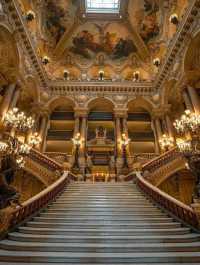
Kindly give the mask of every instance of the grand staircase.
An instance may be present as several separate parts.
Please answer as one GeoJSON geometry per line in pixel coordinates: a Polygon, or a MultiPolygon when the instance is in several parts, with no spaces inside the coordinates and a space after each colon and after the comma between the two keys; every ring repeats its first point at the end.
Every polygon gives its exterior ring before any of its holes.
{"type": "Polygon", "coordinates": [[[8,237],[0,242],[0,264],[44,264],[96,264],[103,265],[110,264],[178,264],[200,264],[200,235],[190,231],[190,229],[181,225],[159,209],[142,194],[135,184],[125,183],[90,183],[72,182],[59,197],[37,216],[33,218],[13,232],[9,233],[8,237]]]}

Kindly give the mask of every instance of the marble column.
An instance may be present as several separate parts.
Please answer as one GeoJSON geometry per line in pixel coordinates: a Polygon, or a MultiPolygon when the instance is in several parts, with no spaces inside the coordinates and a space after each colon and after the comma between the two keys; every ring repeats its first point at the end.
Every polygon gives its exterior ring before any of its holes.
{"type": "Polygon", "coordinates": [[[156,132],[155,120],[152,120],[151,125],[151,127],[154,133],[155,143],[155,153],[158,154],[160,153],[160,149],[158,137],[157,130],[156,132]]]}
{"type": "MultiPolygon", "coordinates": [[[[123,124],[123,133],[125,133],[127,140],[129,137],[128,132],[127,117],[127,116],[122,118],[124,119],[122,120],[123,124]]],[[[126,147],[127,156],[130,157],[130,152],[129,143],[126,147]]]]}
{"type": "Polygon", "coordinates": [[[15,90],[16,86],[15,84],[10,84],[6,89],[5,96],[4,94],[3,100],[0,107],[0,112],[1,120],[3,121],[5,115],[9,109],[10,104],[15,90]]]}
{"type": "Polygon", "coordinates": [[[14,91],[13,96],[13,97],[9,106],[9,109],[11,109],[15,108],[19,99],[20,93],[20,89],[18,88],[14,91]]]}
{"type": "Polygon", "coordinates": [[[82,117],[81,127],[81,131],[80,131],[82,143],[81,149],[82,155],[85,155],[85,149],[87,137],[87,131],[86,133],[87,129],[87,117],[85,116],[82,117]]]}
{"type": "Polygon", "coordinates": [[[121,130],[120,117],[116,117],[115,121],[116,127],[116,141],[117,153],[117,157],[121,157],[122,153],[121,144],[121,134],[122,134],[121,130]]]}
{"type": "Polygon", "coordinates": [[[168,134],[170,137],[174,138],[174,130],[172,122],[168,114],[167,113],[166,118],[165,116],[167,126],[168,134]]]}
{"type": "Polygon", "coordinates": [[[191,100],[192,104],[193,107],[195,112],[198,114],[200,114],[200,104],[199,95],[198,95],[196,90],[194,90],[196,89],[190,86],[188,86],[187,89],[189,95],[191,100]]]}
{"type": "Polygon", "coordinates": [[[80,121],[80,120],[79,116],[74,115],[76,116],[75,117],[74,128],[73,137],[76,137],[77,133],[79,133],[80,121]]]}
{"type": "Polygon", "coordinates": [[[155,126],[157,134],[158,140],[159,141],[162,137],[163,134],[162,131],[160,120],[161,119],[157,118],[155,120],[155,126]]]}
{"type": "Polygon", "coordinates": [[[47,115],[43,115],[45,116],[42,116],[42,118],[41,122],[39,135],[40,135],[42,142],[41,140],[40,151],[43,152],[45,151],[46,139],[48,127],[48,120],[49,120],[47,115]]]}
{"type": "Polygon", "coordinates": [[[183,97],[186,108],[187,109],[191,111],[192,113],[194,110],[192,104],[188,95],[186,91],[183,92],[183,97]]]}

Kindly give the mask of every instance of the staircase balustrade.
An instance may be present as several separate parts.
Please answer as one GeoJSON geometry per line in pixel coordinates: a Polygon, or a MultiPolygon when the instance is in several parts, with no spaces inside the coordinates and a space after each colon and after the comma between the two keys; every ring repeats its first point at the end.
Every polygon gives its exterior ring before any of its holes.
{"type": "Polygon", "coordinates": [[[142,169],[144,178],[154,185],[154,186],[158,186],[170,176],[182,169],[184,169],[187,161],[181,153],[175,148],[158,157],[143,165],[142,169]]]}
{"type": "Polygon", "coordinates": [[[10,227],[16,226],[29,217],[43,208],[50,202],[54,200],[63,190],[69,182],[71,177],[70,176],[71,173],[67,172],[64,172],[63,176],[60,178],[55,182],[44,190],[39,193],[25,202],[20,206],[17,206],[15,211],[12,214],[11,222],[10,223],[10,227]]]}
{"type": "Polygon", "coordinates": [[[150,183],[143,178],[140,173],[136,173],[137,179],[137,184],[141,190],[149,196],[157,203],[161,206],[163,207],[175,216],[186,224],[188,224],[192,227],[196,229],[199,229],[199,222],[198,217],[194,210],[189,206],[177,200],[171,196],[162,191],[161,190],[150,183]]]}

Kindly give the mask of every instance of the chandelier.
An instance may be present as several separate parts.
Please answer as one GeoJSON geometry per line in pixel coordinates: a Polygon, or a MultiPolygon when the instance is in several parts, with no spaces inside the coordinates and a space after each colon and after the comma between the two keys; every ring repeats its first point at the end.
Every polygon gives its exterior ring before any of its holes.
{"type": "Polygon", "coordinates": [[[175,120],[174,124],[173,124],[179,136],[176,140],[176,144],[179,150],[184,156],[187,159],[188,163],[187,163],[189,168],[193,174],[196,178],[196,186],[193,195],[193,200],[198,199],[199,202],[200,198],[200,134],[199,136],[200,130],[199,132],[200,126],[200,115],[194,112],[192,112],[188,110],[186,110],[183,115],[179,119],[175,120]]]}
{"type": "Polygon", "coordinates": [[[180,119],[175,120],[174,125],[174,126],[178,133],[182,133],[181,134],[189,132],[191,133],[195,133],[197,132],[195,131],[200,129],[200,115],[190,111],[191,110],[185,110],[184,114],[180,117],[180,119]]]}
{"type": "Polygon", "coordinates": [[[173,137],[168,136],[165,134],[163,134],[161,139],[159,141],[160,146],[162,150],[167,151],[172,147],[174,146],[174,141],[173,137]]]}
{"type": "Polygon", "coordinates": [[[40,144],[42,140],[41,138],[37,132],[35,132],[35,133],[31,135],[29,141],[29,145],[34,146],[36,146],[40,144]]]}
{"type": "Polygon", "coordinates": [[[35,121],[32,117],[27,117],[24,112],[18,110],[20,109],[17,108],[12,108],[14,109],[10,110],[5,114],[4,121],[5,126],[9,128],[13,128],[20,131],[24,132],[32,128],[33,128],[35,121]]]}
{"type": "Polygon", "coordinates": [[[15,158],[16,163],[18,167],[24,167],[25,163],[24,156],[28,155],[30,153],[31,147],[30,145],[21,142],[16,138],[12,138],[14,137],[9,136],[7,140],[1,141],[0,142],[0,153],[1,157],[7,156],[11,156],[15,158]]]}

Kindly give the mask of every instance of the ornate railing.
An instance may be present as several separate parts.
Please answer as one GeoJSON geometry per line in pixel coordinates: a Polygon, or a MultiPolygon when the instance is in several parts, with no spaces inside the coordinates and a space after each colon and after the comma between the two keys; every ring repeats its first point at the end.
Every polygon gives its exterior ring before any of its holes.
{"type": "Polygon", "coordinates": [[[59,163],[69,162],[71,157],[71,155],[66,154],[68,153],[58,152],[45,152],[45,155],[51,159],[52,159],[58,162],[59,163]]]}
{"type": "Polygon", "coordinates": [[[16,226],[38,211],[43,208],[52,201],[62,192],[65,187],[69,182],[71,177],[70,174],[72,173],[64,172],[63,176],[51,185],[41,192],[27,201],[23,203],[22,204],[21,206],[17,206],[15,211],[13,211],[12,216],[10,223],[10,227],[16,226]]]}
{"type": "Polygon", "coordinates": [[[62,165],[61,165],[57,162],[52,159],[51,159],[47,156],[34,149],[31,149],[31,151],[29,155],[27,156],[30,158],[40,164],[41,166],[45,167],[49,170],[55,171],[56,170],[62,170],[62,165]]]}
{"type": "Polygon", "coordinates": [[[52,159],[34,149],[31,149],[30,154],[28,154],[25,158],[25,167],[24,169],[33,175],[37,178],[46,186],[48,186],[57,180],[61,175],[63,171],[63,166],[52,159]]]}
{"type": "Polygon", "coordinates": [[[170,176],[177,172],[178,171],[185,168],[186,160],[182,154],[175,148],[171,150],[158,157],[143,165],[142,169],[144,178],[154,185],[158,186],[170,176]]]}
{"type": "Polygon", "coordinates": [[[142,191],[158,204],[167,210],[175,216],[180,220],[187,224],[188,224],[194,228],[199,229],[199,224],[198,217],[193,209],[189,206],[177,200],[159,189],[147,181],[142,177],[140,173],[136,173],[137,182],[137,184],[142,191]]]}
{"type": "Polygon", "coordinates": [[[163,154],[158,157],[155,158],[143,165],[143,171],[148,170],[150,173],[154,171],[158,168],[159,168],[163,165],[173,160],[177,157],[181,156],[181,153],[175,148],[163,154]]]}

